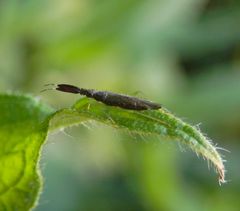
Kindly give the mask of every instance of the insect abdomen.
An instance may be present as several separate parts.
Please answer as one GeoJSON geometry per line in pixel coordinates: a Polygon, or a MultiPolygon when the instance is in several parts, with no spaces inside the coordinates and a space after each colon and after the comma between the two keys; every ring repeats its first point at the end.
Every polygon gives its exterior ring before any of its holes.
{"type": "Polygon", "coordinates": [[[98,91],[93,93],[92,97],[98,101],[100,101],[107,105],[113,106],[117,106],[125,109],[136,110],[140,110],[157,109],[161,108],[161,105],[145,100],[140,99],[133,97],[125,95],[112,93],[113,92],[102,91],[98,91]]]}

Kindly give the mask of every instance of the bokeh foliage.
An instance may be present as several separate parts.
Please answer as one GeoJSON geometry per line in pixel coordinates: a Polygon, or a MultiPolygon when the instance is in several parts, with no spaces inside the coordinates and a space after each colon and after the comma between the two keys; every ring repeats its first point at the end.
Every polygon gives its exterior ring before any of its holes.
{"type": "MultiPolygon", "coordinates": [[[[40,97],[39,91],[44,83],[66,82],[89,88],[104,89],[131,94],[137,91],[142,91],[140,95],[161,103],[193,124],[202,123],[201,128],[220,146],[228,149],[232,153],[223,153],[228,161],[227,165],[229,184],[219,188],[212,173],[206,171],[206,165],[189,152],[179,153],[175,146],[160,141],[155,137],[129,137],[129,135],[111,131],[109,128],[90,125],[90,130],[84,127],[73,128],[67,131],[72,137],[60,134],[50,137],[43,156],[42,167],[46,184],[40,202],[39,210],[118,210],[130,209],[138,210],[239,210],[240,204],[238,198],[240,185],[239,178],[239,170],[240,106],[239,92],[240,88],[239,54],[240,32],[240,3],[236,1],[195,0],[145,1],[128,0],[116,1],[71,0],[67,1],[2,0],[0,6],[0,91],[17,90],[31,92],[40,97]]],[[[71,105],[77,97],[58,93],[49,92],[40,96],[55,108],[71,105]]]]}

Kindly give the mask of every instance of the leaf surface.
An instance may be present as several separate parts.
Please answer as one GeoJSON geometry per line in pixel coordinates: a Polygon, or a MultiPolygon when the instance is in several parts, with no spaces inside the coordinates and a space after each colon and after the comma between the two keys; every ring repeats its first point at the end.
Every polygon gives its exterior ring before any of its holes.
{"type": "Polygon", "coordinates": [[[39,152],[43,143],[47,136],[48,126],[47,124],[42,124],[45,118],[52,112],[51,109],[40,103],[30,96],[14,95],[0,95],[0,211],[9,211],[16,210],[25,211],[30,209],[35,206],[41,187],[41,181],[38,169],[39,152]]]}
{"type": "Polygon", "coordinates": [[[216,168],[219,175],[219,183],[225,183],[225,171],[222,158],[208,138],[202,134],[200,130],[196,127],[194,127],[178,118],[165,109],[138,111],[122,109],[117,107],[104,105],[104,104],[88,98],[82,98],[74,104],[72,108],[60,110],[52,117],[52,124],[50,124],[50,130],[58,128],[61,124],[72,125],[77,124],[83,121],[94,120],[117,128],[126,129],[131,132],[142,134],[155,134],[173,140],[180,141],[189,147],[198,154],[211,161],[216,168]],[[64,124],[61,119],[66,119],[64,124]]]}
{"type": "Polygon", "coordinates": [[[50,108],[30,96],[9,94],[10,95],[0,95],[0,191],[0,211],[6,211],[18,210],[23,211],[30,210],[36,206],[42,185],[38,164],[42,145],[43,145],[49,132],[81,123],[87,121],[97,121],[108,125],[118,129],[124,129],[133,133],[144,134],[155,134],[171,140],[176,140],[182,142],[198,154],[200,154],[212,162],[216,168],[219,174],[219,182],[224,182],[224,167],[222,159],[216,149],[207,138],[199,130],[199,129],[188,124],[176,117],[165,109],[140,111],[128,110],[112,106],[108,106],[94,100],[87,98],[83,98],[79,100],[70,108],[61,109],[55,112],[50,108]]]}

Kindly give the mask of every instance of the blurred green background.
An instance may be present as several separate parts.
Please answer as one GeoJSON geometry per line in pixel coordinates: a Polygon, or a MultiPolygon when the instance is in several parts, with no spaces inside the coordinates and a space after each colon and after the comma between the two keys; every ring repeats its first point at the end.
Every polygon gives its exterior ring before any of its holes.
{"type": "Polygon", "coordinates": [[[208,170],[207,163],[185,147],[171,140],[164,140],[156,136],[138,136],[113,129],[95,122],[85,124],[50,135],[43,151],[41,166],[44,179],[43,191],[36,211],[116,211],[130,210],[137,211],[200,211],[204,210],[219,211],[240,211],[240,205],[240,94],[240,1],[234,0],[105,0],[100,1],[94,0],[46,0],[38,1],[0,0],[0,92],[13,91],[31,93],[57,109],[72,105],[78,96],[51,91],[39,93],[45,83],[68,83],[84,87],[130,94],[140,91],[139,96],[161,103],[167,108],[186,121],[195,125],[202,124],[198,127],[212,139],[214,143],[231,151],[231,153],[221,152],[225,157],[228,183],[220,187],[217,182],[217,176],[213,169],[208,170]]]}

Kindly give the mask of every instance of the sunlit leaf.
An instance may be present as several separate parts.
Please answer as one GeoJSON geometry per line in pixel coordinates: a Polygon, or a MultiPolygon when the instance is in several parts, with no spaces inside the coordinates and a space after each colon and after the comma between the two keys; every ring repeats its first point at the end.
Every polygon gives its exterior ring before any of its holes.
{"type": "Polygon", "coordinates": [[[50,109],[40,103],[31,97],[18,95],[0,95],[0,172],[0,211],[9,210],[7,211],[14,210],[24,211],[28,210],[36,204],[40,189],[41,189],[41,181],[38,169],[39,152],[47,134],[48,125],[42,125],[43,120],[51,113],[50,109]]]}
{"type": "Polygon", "coordinates": [[[50,124],[50,129],[54,129],[58,128],[62,125],[63,126],[77,124],[83,121],[91,120],[95,120],[117,128],[126,129],[131,132],[142,134],[156,134],[166,138],[170,138],[173,140],[181,141],[188,146],[195,152],[210,160],[216,168],[219,174],[219,182],[225,182],[224,167],[222,159],[214,146],[212,145],[210,140],[200,132],[198,128],[191,126],[164,109],[155,110],[137,111],[123,109],[111,106],[107,106],[103,104],[87,98],[83,98],[77,102],[72,108],[58,111],[53,117],[50,124]]]}
{"type": "Polygon", "coordinates": [[[181,141],[198,154],[200,154],[212,162],[216,168],[219,174],[219,182],[224,182],[224,167],[222,159],[210,141],[196,128],[188,124],[177,118],[165,109],[140,111],[128,110],[112,106],[108,106],[88,98],[83,98],[78,101],[70,108],[62,109],[54,113],[50,108],[40,103],[32,97],[19,95],[0,95],[0,102],[0,177],[0,210],[17,210],[24,211],[29,210],[36,205],[42,185],[38,165],[41,148],[47,136],[47,132],[67,127],[87,121],[97,121],[111,126],[115,128],[128,130],[129,132],[141,134],[152,134],[159,135],[164,138],[170,138],[173,140],[181,141]]]}

